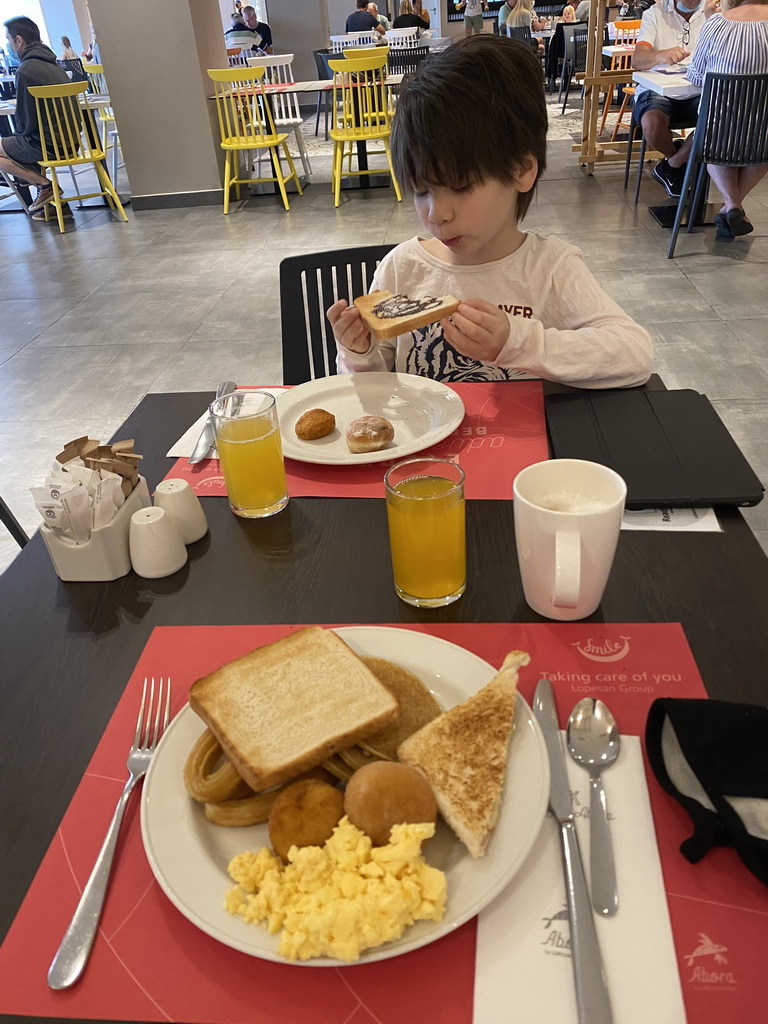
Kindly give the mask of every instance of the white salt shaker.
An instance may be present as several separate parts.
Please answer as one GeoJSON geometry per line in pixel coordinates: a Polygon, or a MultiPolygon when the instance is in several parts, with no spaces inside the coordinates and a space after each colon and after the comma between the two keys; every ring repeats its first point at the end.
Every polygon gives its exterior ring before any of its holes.
{"type": "Polygon", "coordinates": [[[135,512],[131,517],[129,537],[129,544],[132,567],[139,576],[149,579],[161,578],[175,573],[185,565],[188,556],[186,548],[175,526],[164,510],[159,507],[148,507],[135,512]]]}
{"type": "Polygon", "coordinates": [[[206,517],[198,497],[187,481],[173,478],[163,481],[156,488],[154,499],[155,506],[162,508],[175,526],[185,545],[193,543],[203,537],[208,529],[206,517]]]}

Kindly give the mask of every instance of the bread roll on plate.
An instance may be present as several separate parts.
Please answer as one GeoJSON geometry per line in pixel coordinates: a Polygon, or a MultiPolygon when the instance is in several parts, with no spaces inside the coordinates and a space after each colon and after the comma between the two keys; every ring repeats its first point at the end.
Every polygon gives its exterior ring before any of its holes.
{"type": "Polygon", "coordinates": [[[383,450],[394,440],[394,429],[390,421],[383,417],[370,415],[366,415],[356,419],[349,424],[346,430],[346,440],[349,451],[353,454],[383,450]]]}
{"type": "Polygon", "coordinates": [[[457,310],[460,301],[452,296],[412,298],[402,295],[394,295],[388,291],[382,290],[355,299],[354,304],[359,310],[364,321],[376,337],[381,340],[386,340],[430,324],[449,316],[457,310]]]}

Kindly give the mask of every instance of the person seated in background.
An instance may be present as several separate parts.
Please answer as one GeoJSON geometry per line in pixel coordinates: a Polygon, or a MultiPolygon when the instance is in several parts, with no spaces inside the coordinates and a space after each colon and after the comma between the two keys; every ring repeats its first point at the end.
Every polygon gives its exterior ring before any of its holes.
{"type": "Polygon", "coordinates": [[[380,35],[384,35],[385,31],[383,27],[377,20],[371,12],[367,10],[368,0],[356,0],[356,7],[358,8],[347,17],[345,27],[345,32],[374,32],[380,35]]]}
{"type": "MultiPolygon", "coordinates": [[[[714,12],[704,25],[687,72],[687,78],[695,85],[702,86],[707,72],[734,74],[768,74],[768,0],[722,0],[722,13],[714,12]]],[[[768,165],[758,165],[737,167],[708,164],[707,169],[710,177],[723,197],[723,206],[714,219],[719,237],[733,237],[753,232],[753,226],[743,210],[743,200],[768,172],[768,165]]]]}
{"type": "Polygon", "coordinates": [[[376,19],[386,32],[391,28],[391,24],[388,18],[380,14],[376,3],[368,3],[367,9],[376,19]]]}
{"type": "MultiPolygon", "coordinates": [[[[506,23],[506,27],[511,29],[514,28],[524,27],[530,30],[544,28],[543,23],[535,19],[535,13],[533,9],[534,0],[516,0],[516,4],[514,8],[507,17],[506,23]]],[[[544,45],[542,40],[532,36],[531,42],[534,49],[538,52],[544,52],[544,45]]],[[[501,34],[507,34],[505,29],[501,34]]]]}
{"type": "Polygon", "coordinates": [[[412,0],[412,5],[415,13],[426,25],[429,29],[431,22],[431,18],[429,13],[423,6],[422,0],[412,0]]]}
{"type": "Polygon", "coordinates": [[[428,23],[415,13],[412,3],[408,0],[402,0],[399,7],[399,13],[392,23],[392,27],[396,29],[405,28],[416,28],[420,30],[428,29],[428,23]]]}
{"type": "Polygon", "coordinates": [[[66,36],[61,37],[62,50],[61,55],[61,59],[68,60],[74,60],[78,59],[76,52],[72,48],[70,39],[66,36]]]}
{"type": "Polygon", "coordinates": [[[337,342],[339,372],[395,370],[445,381],[510,380],[535,377],[588,388],[635,386],[646,382],[652,370],[652,343],[648,333],[611,300],[587,269],[577,248],[559,238],[521,231],[520,226],[546,164],[547,111],[539,61],[528,45],[490,33],[461,40],[423,63],[402,84],[390,142],[395,172],[402,186],[411,192],[425,233],[400,244],[384,257],[374,275],[371,291],[384,290],[414,298],[451,294],[462,301],[451,317],[383,342],[373,338],[356,307],[340,299],[326,311],[337,342]]]}
{"type": "Polygon", "coordinates": [[[232,14],[230,29],[225,32],[224,35],[227,48],[232,49],[250,50],[255,48],[258,36],[255,32],[246,26],[242,14],[232,14]]]}
{"type": "Polygon", "coordinates": [[[592,4],[592,0],[581,0],[575,10],[577,22],[588,22],[590,10],[592,4]]]}
{"type": "MultiPolygon", "coordinates": [[[[16,131],[9,136],[0,138],[0,170],[21,180],[37,185],[37,194],[29,208],[35,219],[45,219],[44,206],[53,198],[53,188],[39,163],[43,158],[43,154],[35,101],[28,91],[30,86],[45,86],[71,84],[68,75],[57,63],[55,53],[41,41],[38,25],[27,17],[15,17],[4,22],[8,45],[21,60],[16,76],[17,95],[14,116],[16,131]]],[[[63,207],[65,217],[73,216],[67,203],[63,207]]],[[[49,223],[57,223],[55,216],[49,223]]]]}
{"type": "Polygon", "coordinates": [[[504,1],[498,11],[498,24],[499,34],[504,35],[507,21],[517,5],[517,0],[504,0],[504,1]]]}
{"type": "Polygon", "coordinates": [[[256,49],[266,54],[273,55],[273,43],[271,30],[268,24],[259,22],[256,11],[253,6],[244,6],[241,13],[245,24],[247,28],[256,33],[260,40],[256,44],[256,49]]]}
{"type": "Polygon", "coordinates": [[[577,21],[575,10],[572,5],[568,5],[563,8],[561,15],[557,20],[568,25],[574,23],[577,21]]]}
{"type": "MultiPolygon", "coordinates": [[[[652,175],[672,197],[680,197],[686,164],[692,143],[691,135],[682,143],[674,138],[670,125],[672,120],[694,125],[698,116],[699,90],[692,86],[687,92],[674,99],[662,96],[637,81],[634,96],[634,118],[641,126],[649,147],[662,153],[664,158],[653,168],[652,175]]],[[[658,64],[674,65],[686,60],[694,49],[706,17],[701,0],[661,0],[644,12],[632,59],[632,68],[639,71],[652,69],[658,64]]]]}

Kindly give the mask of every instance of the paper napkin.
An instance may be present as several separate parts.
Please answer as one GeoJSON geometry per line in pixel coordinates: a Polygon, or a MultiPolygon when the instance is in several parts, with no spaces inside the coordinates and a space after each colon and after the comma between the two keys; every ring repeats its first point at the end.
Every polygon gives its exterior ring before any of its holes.
{"type": "MultiPolygon", "coordinates": [[[[178,458],[187,458],[191,455],[196,443],[199,438],[208,416],[207,409],[184,433],[172,446],[166,454],[167,457],[178,458]]],[[[259,387],[258,390],[277,396],[283,393],[284,388],[259,387]]]]}
{"type": "MultiPolygon", "coordinates": [[[[595,917],[616,1024],[685,1024],[686,1019],[639,738],[622,735],[620,757],[603,775],[615,854],[619,904],[617,916],[608,919],[595,917]]],[[[477,940],[474,1021],[480,1024],[577,1024],[563,869],[558,828],[550,814],[524,867],[505,891],[480,915],[477,940]]],[[[589,879],[589,790],[587,773],[568,759],[568,770],[586,874],[589,879]]]]}

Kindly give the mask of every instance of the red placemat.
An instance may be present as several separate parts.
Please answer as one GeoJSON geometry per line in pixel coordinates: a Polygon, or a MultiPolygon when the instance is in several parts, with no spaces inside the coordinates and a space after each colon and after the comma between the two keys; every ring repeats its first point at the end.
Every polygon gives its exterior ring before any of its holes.
{"type": "MultiPolygon", "coordinates": [[[[529,465],[548,458],[542,386],[538,381],[517,382],[484,382],[450,385],[461,397],[465,407],[465,416],[460,426],[449,437],[420,454],[452,457],[460,463],[466,474],[465,493],[469,499],[511,499],[512,482],[519,471],[529,465]]],[[[289,496],[295,497],[384,497],[383,477],[386,470],[395,460],[367,465],[337,466],[318,465],[286,459],[289,496]]],[[[191,466],[186,458],[178,459],[165,478],[182,478],[187,480],[199,496],[226,496],[226,489],[219,461],[213,458],[191,466]]]]}
{"type": "MultiPolygon", "coordinates": [[[[89,873],[124,782],[124,767],[144,675],[172,674],[175,711],[183,705],[190,682],[225,662],[299,627],[280,626],[219,627],[162,627],[154,630],[0,952],[0,1012],[41,1016],[241,1024],[484,1024],[472,1019],[475,935],[474,921],[430,946],[391,960],[354,967],[316,969],[263,962],[227,948],[202,933],[177,912],[155,883],[142,849],[136,798],[129,807],[100,932],[84,979],[69,992],[52,993],[45,984],[47,969],[89,873]]],[[[755,1009],[762,997],[768,893],[743,867],[732,849],[716,849],[693,868],[678,854],[679,843],[689,834],[688,816],[648,777],[689,1023],[708,1024],[757,1019],[755,1009]]],[[[643,734],[648,705],[658,696],[704,697],[701,679],[679,624],[482,624],[398,625],[435,635],[463,646],[497,666],[512,647],[530,651],[533,663],[523,674],[521,689],[529,702],[539,676],[552,679],[563,724],[572,705],[586,693],[605,697],[624,733],[643,734]]]]}

